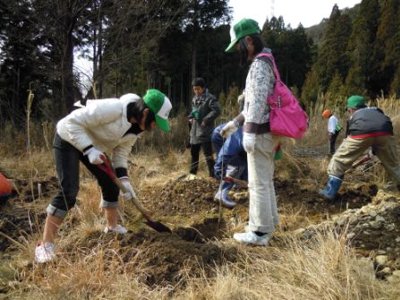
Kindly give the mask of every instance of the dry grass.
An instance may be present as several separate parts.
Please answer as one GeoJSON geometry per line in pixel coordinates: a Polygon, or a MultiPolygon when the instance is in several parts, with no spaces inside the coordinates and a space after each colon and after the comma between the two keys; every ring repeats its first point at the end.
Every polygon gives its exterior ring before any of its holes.
{"type": "MultiPolygon", "coordinates": [[[[60,249],[68,249],[57,262],[46,265],[31,265],[35,244],[40,238],[39,233],[14,242],[17,249],[12,256],[4,260],[0,267],[0,284],[10,287],[5,298],[12,299],[231,299],[400,299],[399,284],[376,280],[371,261],[367,259],[359,259],[348,246],[342,236],[337,236],[329,230],[308,241],[300,240],[290,234],[283,236],[279,247],[256,248],[239,246],[229,239],[215,242],[221,247],[236,247],[239,261],[215,267],[216,276],[192,277],[189,271],[182,270],[185,285],[150,287],[141,280],[147,271],[136,257],[125,263],[118,251],[119,241],[112,237],[99,243],[96,234],[103,228],[104,222],[99,206],[100,191],[87,172],[83,172],[79,205],[68,216],[61,229],[58,244],[60,249]]],[[[140,141],[136,149],[141,151],[132,155],[130,171],[135,174],[133,181],[138,190],[144,187],[160,185],[167,180],[186,173],[189,165],[189,152],[183,150],[181,143],[186,139],[186,119],[182,116],[174,121],[174,129],[170,135],[161,135],[158,131],[140,141]],[[150,139],[155,142],[149,147],[150,139]]],[[[29,158],[24,147],[24,138],[5,129],[2,141],[0,149],[1,167],[13,177],[35,180],[54,175],[53,159],[48,147],[48,127],[45,132],[32,126],[32,148],[29,158]],[[22,147],[17,153],[10,150],[13,144],[22,147]]],[[[293,154],[293,141],[285,141],[285,158],[276,164],[281,171],[288,169],[286,175],[308,177],[312,180],[320,179],[326,170],[327,159],[320,164],[310,164],[306,173],[304,166],[293,154]]],[[[326,122],[316,112],[311,120],[310,131],[304,139],[295,146],[314,147],[326,143],[326,122]]],[[[400,112],[399,106],[395,99],[378,100],[379,106],[392,116],[398,116],[400,112]]],[[[121,216],[134,215],[132,206],[122,205],[121,216]]],[[[293,215],[287,215],[283,222],[292,223],[302,211],[293,211],[293,215]]],[[[43,220],[34,219],[32,227],[41,228],[43,220]]],[[[240,223],[234,229],[242,228],[244,224],[240,223]]],[[[304,218],[303,223],[311,222],[304,218]]]]}
{"type": "Polygon", "coordinates": [[[358,258],[348,246],[343,236],[337,236],[330,229],[318,234],[311,240],[305,241],[290,236],[281,241],[281,247],[254,248],[237,245],[230,240],[218,241],[219,248],[237,247],[239,260],[216,268],[216,277],[191,277],[190,272],[183,270],[185,286],[149,287],[141,282],[142,276],[146,274],[146,267],[141,266],[138,255],[125,263],[118,252],[119,246],[118,240],[111,238],[98,244],[94,237],[91,241],[89,236],[99,228],[92,224],[98,222],[97,217],[87,216],[94,212],[92,207],[81,208],[80,217],[83,221],[67,234],[60,238],[59,247],[68,249],[57,262],[46,265],[35,265],[28,274],[21,266],[32,260],[33,244],[26,247],[14,259],[8,268],[0,269],[0,276],[4,278],[3,272],[9,272],[11,291],[7,296],[11,299],[23,299],[41,297],[47,299],[317,299],[396,299],[400,294],[396,284],[376,280],[371,260],[358,258]]]}
{"type": "Polygon", "coordinates": [[[357,259],[341,237],[336,236],[329,231],[318,235],[315,240],[305,245],[302,241],[292,238],[287,240],[285,248],[272,248],[248,250],[243,248],[240,263],[228,264],[218,269],[216,278],[211,279],[207,278],[200,280],[192,280],[187,289],[179,294],[178,299],[380,299],[393,299],[396,295],[395,288],[385,283],[376,281],[374,275],[372,264],[368,259],[357,259]]]}

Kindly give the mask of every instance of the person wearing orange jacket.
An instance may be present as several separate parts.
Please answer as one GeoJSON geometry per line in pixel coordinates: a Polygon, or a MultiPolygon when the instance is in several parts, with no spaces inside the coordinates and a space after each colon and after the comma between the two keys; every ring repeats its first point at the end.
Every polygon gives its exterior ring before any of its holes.
{"type": "Polygon", "coordinates": [[[6,202],[10,196],[12,192],[12,185],[10,181],[0,172],[0,205],[6,202]]]}

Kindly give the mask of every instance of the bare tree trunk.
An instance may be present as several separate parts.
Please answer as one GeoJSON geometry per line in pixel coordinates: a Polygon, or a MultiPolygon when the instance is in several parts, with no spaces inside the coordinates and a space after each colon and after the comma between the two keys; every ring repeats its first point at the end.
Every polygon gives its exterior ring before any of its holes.
{"type": "Polygon", "coordinates": [[[93,41],[94,39],[93,50],[93,84],[92,89],[95,90],[95,95],[99,98],[103,98],[103,85],[102,66],[102,49],[103,45],[102,41],[103,37],[103,29],[102,22],[103,14],[101,5],[101,1],[99,4],[97,16],[97,22],[96,26],[94,30],[94,36],[93,41]]]}
{"type": "Polygon", "coordinates": [[[187,100],[187,106],[185,107],[190,107],[191,105],[191,97],[193,92],[191,88],[191,84],[195,77],[196,79],[197,75],[197,54],[196,39],[194,39],[192,49],[192,56],[191,73],[190,84],[188,90],[188,94],[189,96],[187,100]]]}
{"type": "Polygon", "coordinates": [[[74,93],[73,62],[73,51],[74,47],[73,40],[72,31],[70,31],[65,34],[65,46],[63,55],[61,63],[62,77],[62,97],[64,101],[67,113],[71,111],[74,103],[74,93]]]}

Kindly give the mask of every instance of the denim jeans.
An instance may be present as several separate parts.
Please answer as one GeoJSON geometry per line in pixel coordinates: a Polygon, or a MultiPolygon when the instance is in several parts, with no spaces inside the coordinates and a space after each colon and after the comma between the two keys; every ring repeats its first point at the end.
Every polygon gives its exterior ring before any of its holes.
{"type": "Polygon", "coordinates": [[[53,147],[57,174],[59,181],[60,187],[59,191],[47,208],[47,213],[61,218],[64,218],[68,210],[74,207],[79,189],[79,162],[81,161],[86,167],[96,178],[101,188],[102,196],[101,207],[118,207],[118,201],[119,189],[106,173],[102,171],[95,165],[91,164],[86,156],[66,141],[62,140],[58,134],[56,134],[54,140],[53,147]]]}

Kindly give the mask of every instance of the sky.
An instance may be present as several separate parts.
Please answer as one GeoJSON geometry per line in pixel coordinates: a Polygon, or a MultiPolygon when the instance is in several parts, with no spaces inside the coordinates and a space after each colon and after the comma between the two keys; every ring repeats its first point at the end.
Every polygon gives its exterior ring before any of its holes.
{"type": "Polygon", "coordinates": [[[323,18],[328,18],[335,3],[338,5],[339,9],[350,8],[356,4],[361,3],[361,0],[230,0],[229,4],[233,9],[233,24],[243,18],[250,18],[256,20],[261,28],[267,18],[282,16],[286,25],[290,24],[292,28],[297,28],[300,22],[306,28],[320,23],[323,18]]]}

